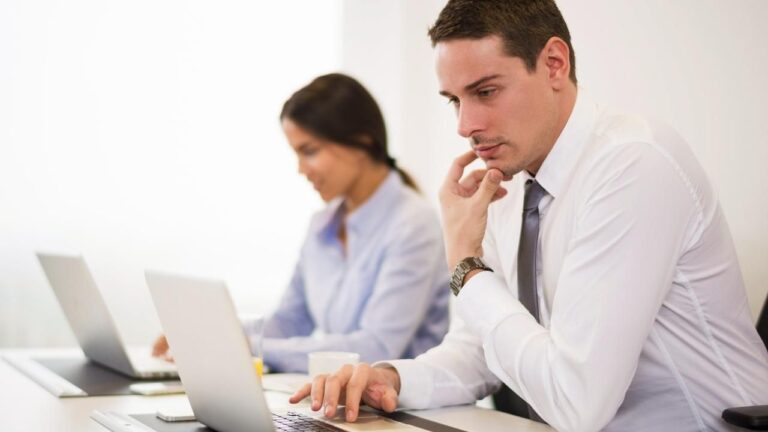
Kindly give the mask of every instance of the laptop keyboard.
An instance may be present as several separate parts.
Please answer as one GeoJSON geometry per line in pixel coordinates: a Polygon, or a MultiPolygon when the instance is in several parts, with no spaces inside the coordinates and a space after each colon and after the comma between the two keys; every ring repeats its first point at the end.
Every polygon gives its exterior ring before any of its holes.
{"type": "Polygon", "coordinates": [[[316,419],[300,414],[293,412],[288,412],[282,415],[273,413],[272,414],[273,421],[276,431],[300,431],[304,432],[307,431],[312,432],[316,431],[320,432],[331,431],[343,431],[343,430],[334,426],[316,419]]]}

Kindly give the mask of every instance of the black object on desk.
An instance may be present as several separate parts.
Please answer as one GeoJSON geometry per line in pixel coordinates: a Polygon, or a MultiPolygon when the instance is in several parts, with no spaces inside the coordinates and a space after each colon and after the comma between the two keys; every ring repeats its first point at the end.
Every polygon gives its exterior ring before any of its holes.
{"type": "Polygon", "coordinates": [[[722,418],[728,423],[753,430],[768,430],[768,405],[761,406],[749,406],[745,407],[729,408],[723,411],[722,418]]]}
{"type": "Polygon", "coordinates": [[[377,411],[377,414],[393,420],[430,431],[435,432],[463,432],[463,430],[432,421],[403,411],[396,411],[392,413],[386,413],[377,411]]]}
{"type": "MultiPolygon", "coordinates": [[[[762,405],[758,406],[736,407],[725,409],[722,414],[722,418],[727,422],[731,424],[752,430],[768,430],[768,405],[762,405]]],[[[764,344],[768,349],[768,297],[767,297],[757,321],[756,329],[764,344]]]]}
{"type": "Polygon", "coordinates": [[[33,360],[81,389],[86,392],[88,396],[102,396],[125,395],[133,394],[129,388],[131,384],[142,382],[156,382],[157,380],[146,380],[131,378],[82,358],[35,358],[33,360]]]}

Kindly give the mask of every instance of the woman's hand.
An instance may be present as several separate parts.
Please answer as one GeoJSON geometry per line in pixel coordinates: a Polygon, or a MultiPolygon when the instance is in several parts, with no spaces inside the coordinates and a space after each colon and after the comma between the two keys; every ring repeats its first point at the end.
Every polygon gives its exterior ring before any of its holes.
{"type": "Polygon", "coordinates": [[[160,335],[156,340],[153,345],[152,350],[152,356],[160,358],[169,362],[173,362],[174,360],[171,354],[170,355],[169,345],[165,336],[166,335],[160,335]]]}

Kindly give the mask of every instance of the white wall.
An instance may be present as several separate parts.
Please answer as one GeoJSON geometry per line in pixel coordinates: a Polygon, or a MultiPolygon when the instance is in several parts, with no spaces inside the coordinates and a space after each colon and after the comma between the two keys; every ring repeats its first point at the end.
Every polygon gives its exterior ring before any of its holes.
{"type": "Polygon", "coordinates": [[[454,131],[453,111],[437,93],[437,83],[432,65],[432,50],[426,33],[445,2],[437,0],[406,1],[344,0],[343,69],[358,78],[370,89],[381,105],[387,122],[391,153],[398,159],[398,163],[414,176],[426,196],[437,206],[436,194],[444,173],[453,158],[467,146],[454,131]]]}
{"type": "MultiPolygon", "coordinates": [[[[753,312],[755,317],[768,291],[768,173],[764,166],[768,158],[768,84],[765,78],[768,67],[768,51],[764,45],[767,38],[768,2],[757,0],[716,1],[690,0],[665,1],[562,0],[558,2],[572,33],[580,83],[601,101],[627,111],[655,116],[672,124],[690,143],[719,192],[736,244],[753,312]]],[[[452,111],[438,95],[427,31],[446,1],[442,0],[400,1],[345,0],[344,68],[356,72],[361,80],[378,91],[391,127],[394,152],[415,174],[433,202],[447,166],[467,146],[456,134],[452,111]]]]}
{"type": "Polygon", "coordinates": [[[285,98],[316,75],[339,69],[341,2],[294,1],[264,4],[242,0],[215,2],[192,0],[108,2],[97,0],[5,0],[0,3],[0,346],[66,345],[75,343],[33,254],[37,248],[83,252],[129,342],[145,342],[160,330],[143,279],[143,269],[151,267],[226,278],[241,310],[263,313],[275,304],[289,278],[310,214],[322,204],[297,171],[295,159],[279,129],[278,114],[285,98]]]}
{"type": "MultiPolygon", "coordinates": [[[[32,254],[38,248],[84,252],[128,340],[139,344],[159,330],[141,274],[145,267],[162,268],[227,278],[240,309],[261,313],[273,306],[288,279],[310,212],[322,205],[300,176],[275,120],[282,101],[295,89],[318,74],[341,68],[361,79],[382,104],[389,128],[393,154],[417,179],[433,204],[446,167],[467,145],[456,135],[452,109],[439,97],[426,31],[445,2],[441,0],[391,0],[297,1],[270,3],[267,14],[254,2],[163,1],[105,2],[94,0],[6,0],[0,3],[0,345],[58,345],[75,343],[32,254]]],[[[573,35],[581,84],[602,100],[630,111],[655,115],[673,124],[690,142],[719,192],[735,238],[754,314],[768,291],[768,171],[761,167],[768,158],[768,91],[764,77],[768,64],[768,50],[764,49],[768,3],[761,0],[687,0],[665,1],[563,0],[559,2],[573,35]]]]}

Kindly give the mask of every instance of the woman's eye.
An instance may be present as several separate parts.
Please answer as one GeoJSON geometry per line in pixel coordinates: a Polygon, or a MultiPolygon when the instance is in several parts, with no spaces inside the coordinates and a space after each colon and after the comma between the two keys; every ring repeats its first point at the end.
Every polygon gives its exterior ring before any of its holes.
{"type": "Polygon", "coordinates": [[[316,154],[318,150],[317,148],[306,148],[302,150],[302,154],[305,156],[312,156],[316,154]]]}
{"type": "Polygon", "coordinates": [[[458,107],[460,102],[459,102],[458,98],[454,97],[452,97],[448,99],[448,104],[454,106],[454,107],[458,107]]]}

